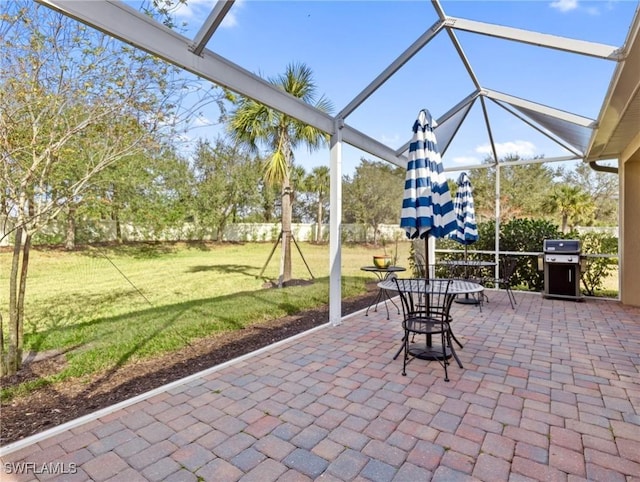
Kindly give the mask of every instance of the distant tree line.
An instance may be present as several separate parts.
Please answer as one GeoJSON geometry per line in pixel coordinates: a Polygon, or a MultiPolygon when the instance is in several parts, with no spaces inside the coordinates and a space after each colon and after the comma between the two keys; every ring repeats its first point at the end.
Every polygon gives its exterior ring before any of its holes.
{"type": "MultiPolygon", "coordinates": [[[[37,242],[62,243],[73,250],[76,233],[89,229],[96,220],[109,220],[116,223],[116,235],[121,242],[126,240],[119,226],[126,223],[142,227],[151,234],[181,227],[186,222],[192,223],[203,233],[213,233],[218,240],[227,225],[234,223],[279,223],[281,207],[279,188],[266,182],[262,175],[264,158],[222,136],[213,142],[200,139],[191,159],[182,159],[174,149],[168,147],[156,155],[139,155],[125,163],[117,163],[96,176],[85,196],[59,214],[58,219],[68,226],[62,238],[39,238],[37,242]]],[[[500,167],[501,179],[500,223],[520,218],[543,219],[557,225],[561,233],[568,233],[577,226],[617,226],[617,176],[594,171],[586,164],[580,164],[573,170],[554,169],[552,164],[529,164],[500,167]]],[[[362,158],[354,173],[343,177],[343,222],[353,224],[361,224],[373,235],[368,241],[377,245],[380,241],[378,225],[398,223],[404,183],[404,170],[385,162],[362,158]]],[[[291,178],[292,222],[328,224],[329,220],[329,168],[325,166],[315,167],[309,173],[301,166],[294,165],[291,178]]],[[[473,184],[476,213],[479,223],[495,220],[495,167],[468,171],[473,184]]],[[[455,181],[450,181],[451,194],[455,196],[455,181]]],[[[78,241],[85,242],[84,235],[78,241]]]]}
{"type": "MultiPolygon", "coordinates": [[[[553,163],[541,163],[539,159],[532,159],[533,163],[508,165],[508,163],[524,160],[513,154],[501,160],[500,173],[500,222],[518,218],[536,218],[543,219],[556,223],[562,232],[567,232],[578,226],[616,226],[618,222],[618,175],[596,171],[586,163],[579,163],[572,169],[554,167],[553,163]]],[[[484,164],[488,167],[468,171],[473,188],[476,214],[478,221],[495,220],[496,198],[496,177],[498,169],[486,160],[484,164]]]]}

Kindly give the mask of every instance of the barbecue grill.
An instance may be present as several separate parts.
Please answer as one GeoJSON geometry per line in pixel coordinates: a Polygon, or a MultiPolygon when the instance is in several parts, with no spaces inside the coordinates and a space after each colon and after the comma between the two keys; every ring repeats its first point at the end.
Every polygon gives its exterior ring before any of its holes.
{"type": "Polygon", "coordinates": [[[584,300],[580,290],[581,270],[581,244],[580,240],[548,239],[543,241],[544,286],[544,298],[555,298],[570,299],[578,301],[584,300]]]}

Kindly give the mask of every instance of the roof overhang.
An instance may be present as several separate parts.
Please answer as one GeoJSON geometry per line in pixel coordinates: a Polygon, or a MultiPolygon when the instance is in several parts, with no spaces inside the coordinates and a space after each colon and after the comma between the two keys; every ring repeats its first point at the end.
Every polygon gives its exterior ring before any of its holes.
{"type": "Polygon", "coordinates": [[[632,143],[638,142],[637,139],[640,134],[640,6],[635,15],[626,40],[621,52],[622,59],[619,63],[615,71],[597,121],[597,125],[592,136],[585,158],[589,162],[620,158],[632,143]]]}

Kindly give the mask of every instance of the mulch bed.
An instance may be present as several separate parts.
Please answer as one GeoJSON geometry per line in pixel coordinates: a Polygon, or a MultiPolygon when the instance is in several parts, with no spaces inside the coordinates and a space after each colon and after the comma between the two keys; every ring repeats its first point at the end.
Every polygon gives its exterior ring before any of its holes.
{"type": "MultiPolygon", "coordinates": [[[[26,396],[1,405],[0,446],[11,443],[172,382],[320,325],[328,321],[328,305],[268,322],[258,324],[230,333],[201,340],[180,351],[149,360],[116,368],[111,371],[94,376],[91,380],[69,380],[54,386],[46,386],[26,396]]],[[[1,386],[8,386],[56,373],[65,366],[65,355],[58,355],[27,362],[17,376],[0,378],[1,386]]],[[[377,287],[372,283],[367,294],[342,301],[342,313],[346,315],[367,307],[376,296],[377,287]]]]}

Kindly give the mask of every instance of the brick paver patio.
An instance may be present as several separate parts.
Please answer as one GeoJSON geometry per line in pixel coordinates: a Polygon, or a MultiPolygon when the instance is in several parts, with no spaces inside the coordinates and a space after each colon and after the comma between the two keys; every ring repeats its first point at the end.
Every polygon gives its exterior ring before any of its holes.
{"type": "Polygon", "coordinates": [[[455,332],[465,346],[458,352],[465,369],[451,363],[449,384],[443,381],[443,370],[439,363],[413,359],[404,378],[401,374],[401,359],[392,360],[401,339],[399,317],[394,313],[389,321],[384,310],[347,317],[339,327],[325,326],[303,336],[174,384],[128,404],[2,448],[0,480],[191,481],[269,481],[342,480],[371,481],[558,480],[640,481],[640,310],[621,306],[618,302],[589,300],[583,303],[543,299],[539,295],[516,293],[519,305],[512,311],[504,292],[489,292],[490,301],[480,312],[476,306],[454,305],[455,332]]]}

